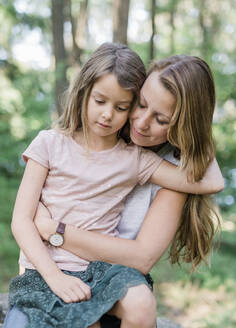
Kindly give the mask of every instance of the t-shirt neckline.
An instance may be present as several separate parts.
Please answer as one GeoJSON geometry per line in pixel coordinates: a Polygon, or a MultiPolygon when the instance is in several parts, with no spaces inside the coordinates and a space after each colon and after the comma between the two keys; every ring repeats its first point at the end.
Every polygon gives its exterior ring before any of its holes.
{"type": "Polygon", "coordinates": [[[88,152],[81,144],[79,144],[71,135],[70,138],[75,146],[80,150],[80,152],[88,154],[99,155],[106,154],[112,152],[117,148],[121,146],[121,144],[122,144],[126,143],[120,138],[115,145],[111,148],[104,150],[98,151],[90,150],[89,148],[88,152]]]}

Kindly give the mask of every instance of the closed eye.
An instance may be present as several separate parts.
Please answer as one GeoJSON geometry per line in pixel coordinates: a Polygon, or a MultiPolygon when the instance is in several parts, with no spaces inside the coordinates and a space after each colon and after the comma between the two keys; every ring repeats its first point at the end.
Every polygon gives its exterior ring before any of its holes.
{"type": "Polygon", "coordinates": [[[157,123],[161,125],[166,125],[170,123],[166,121],[161,121],[160,118],[159,120],[157,116],[156,119],[157,123]]]}
{"type": "Polygon", "coordinates": [[[96,99],[95,97],[95,102],[98,104],[104,104],[106,102],[104,100],[96,99]]]}
{"type": "Polygon", "coordinates": [[[142,109],[146,108],[146,105],[142,104],[143,103],[139,103],[138,106],[142,109]]]}
{"type": "Polygon", "coordinates": [[[129,107],[127,108],[122,107],[118,106],[117,109],[119,111],[128,111],[129,109],[129,107]]]}

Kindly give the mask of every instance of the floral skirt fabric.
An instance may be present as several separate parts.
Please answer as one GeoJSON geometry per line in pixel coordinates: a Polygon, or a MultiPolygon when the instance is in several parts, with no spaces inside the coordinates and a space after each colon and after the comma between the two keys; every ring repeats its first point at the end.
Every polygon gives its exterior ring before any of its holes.
{"type": "Polygon", "coordinates": [[[69,327],[82,328],[86,328],[96,322],[113,307],[115,303],[126,295],[128,288],[143,284],[149,285],[146,279],[138,270],[120,265],[113,265],[102,262],[91,262],[86,271],[78,272],[62,271],[65,273],[80,278],[91,287],[91,300],[74,303],[65,303],[52,292],[39,273],[35,270],[27,269],[22,276],[18,276],[11,281],[9,291],[9,307],[11,308],[15,305],[21,311],[27,315],[29,322],[26,328],[64,328],[69,327]]]}

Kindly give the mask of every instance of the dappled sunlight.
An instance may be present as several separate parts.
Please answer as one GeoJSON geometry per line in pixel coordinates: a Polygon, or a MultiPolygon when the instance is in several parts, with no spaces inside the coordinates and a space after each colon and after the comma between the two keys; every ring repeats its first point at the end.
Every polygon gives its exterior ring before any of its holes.
{"type": "Polygon", "coordinates": [[[26,134],[26,124],[24,118],[18,114],[14,114],[11,119],[10,121],[11,133],[13,136],[19,139],[22,139],[26,134]]]}
{"type": "Polygon", "coordinates": [[[236,109],[235,102],[233,99],[230,99],[226,101],[223,107],[224,108],[224,112],[225,116],[236,117],[236,111],[235,113],[236,109]]]}
{"type": "Polygon", "coordinates": [[[227,231],[235,231],[235,228],[236,226],[234,222],[227,220],[229,221],[226,221],[222,222],[222,230],[227,231]]]}
{"type": "Polygon", "coordinates": [[[51,62],[51,58],[50,54],[47,50],[46,47],[41,45],[41,40],[43,37],[41,32],[40,29],[35,29],[32,31],[28,31],[25,35],[24,39],[23,40],[19,39],[19,41],[15,43],[13,49],[13,53],[15,57],[20,63],[27,64],[27,66],[31,66],[36,69],[40,68],[44,69],[48,69],[50,66],[51,62]]]}
{"type": "Polygon", "coordinates": [[[13,88],[13,87],[9,80],[2,74],[0,74],[0,83],[1,95],[0,104],[1,110],[7,113],[15,113],[16,111],[20,112],[23,107],[22,100],[22,96],[20,92],[17,89],[13,88]]]}
{"type": "Polygon", "coordinates": [[[161,296],[161,301],[167,309],[166,312],[167,316],[180,323],[185,328],[202,328],[209,327],[207,323],[213,323],[216,325],[211,327],[218,327],[218,324],[223,313],[228,311],[232,317],[232,323],[236,318],[236,313],[234,292],[236,291],[236,284],[232,279],[229,283],[231,292],[227,289],[227,284],[220,286],[215,290],[210,290],[206,288],[201,288],[197,285],[190,283],[192,282],[185,283],[181,282],[171,283],[164,283],[160,284],[158,289],[161,296]],[[206,318],[208,318],[208,322],[206,322],[206,318]]]}

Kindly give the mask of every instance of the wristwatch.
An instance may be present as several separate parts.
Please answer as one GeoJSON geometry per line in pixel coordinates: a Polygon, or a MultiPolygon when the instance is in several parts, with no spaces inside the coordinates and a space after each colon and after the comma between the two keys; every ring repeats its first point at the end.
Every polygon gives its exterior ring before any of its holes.
{"type": "Polygon", "coordinates": [[[66,225],[64,223],[60,222],[58,225],[56,232],[49,237],[49,242],[52,246],[59,247],[63,245],[64,241],[64,237],[65,227],[66,225]]]}

